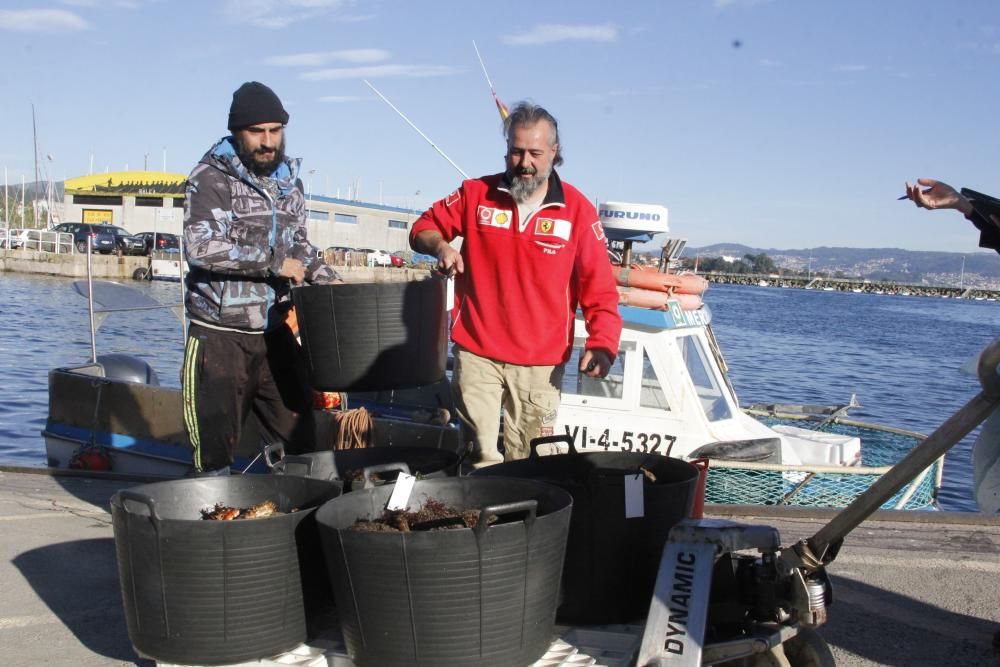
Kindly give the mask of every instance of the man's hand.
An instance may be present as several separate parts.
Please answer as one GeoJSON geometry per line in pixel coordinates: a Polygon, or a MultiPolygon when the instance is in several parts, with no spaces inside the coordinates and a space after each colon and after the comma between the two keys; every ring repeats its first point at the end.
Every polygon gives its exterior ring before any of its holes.
{"type": "Polygon", "coordinates": [[[300,284],[304,282],[305,276],[305,265],[299,260],[291,258],[285,258],[278,274],[281,277],[288,278],[292,280],[294,284],[300,284]]]}
{"type": "Polygon", "coordinates": [[[442,241],[437,253],[438,261],[437,267],[440,272],[450,277],[464,272],[464,263],[460,252],[456,250],[449,244],[442,241]]]}
{"type": "Polygon", "coordinates": [[[965,215],[972,213],[971,203],[951,186],[945,183],[933,179],[919,178],[915,184],[906,183],[907,196],[919,207],[930,209],[957,209],[965,215]],[[919,186],[926,186],[926,190],[921,190],[919,186]]]}
{"type": "Polygon", "coordinates": [[[597,378],[602,378],[606,377],[610,370],[612,365],[612,360],[608,354],[602,350],[589,349],[585,351],[580,360],[579,367],[579,372],[590,377],[597,378]]]}
{"type": "Polygon", "coordinates": [[[433,230],[425,230],[418,233],[411,247],[418,252],[435,256],[438,261],[436,269],[440,272],[450,277],[464,272],[464,264],[460,253],[453,248],[443,237],[440,232],[433,230]]]}

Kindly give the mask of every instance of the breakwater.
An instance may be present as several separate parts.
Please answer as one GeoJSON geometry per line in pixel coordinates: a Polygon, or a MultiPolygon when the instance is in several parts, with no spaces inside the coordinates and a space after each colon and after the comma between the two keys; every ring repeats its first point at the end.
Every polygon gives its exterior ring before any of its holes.
{"type": "MultiPolygon", "coordinates": [[[[52,276],[68,278],[87,278],[87,255],[76,253],[54,253],[22,249],[6,250],[0,249],[0,273],[6,272],[52,276]]],[[[136,280],[137,270],[147,271],[151,263],[148,256],[123,256],[94,254],[91,258],[91,270],[94,279],[122,281],[136,280]]],[[[346,282],[390,282],[412,280],[427,277],[428,268],[414,268],[343,266],[334,261],[333,265],[344,277],[346,282]]]]}
{"type": "Polygon", "coordinates": [[[960,298],[980,300],[1000,300],[1000,291],[972,287],[940,286],[917,284],[906,284],[858,279],[846,279],[818,277],[791,277],[762,274],[745,274],[701,273],[704,278],[713,283],[745,286],[791,288],[800,289],[908,296],[920,296],[946,298],[960,298]]]}

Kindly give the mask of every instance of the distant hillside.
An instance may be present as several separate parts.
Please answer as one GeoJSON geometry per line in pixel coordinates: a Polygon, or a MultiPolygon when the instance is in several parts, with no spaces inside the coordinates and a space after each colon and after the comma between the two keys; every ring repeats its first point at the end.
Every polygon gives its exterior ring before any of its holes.
{"type": "Polygon", "coordinates": [[[794,249],[754,248],[739,244],[722,243],[696,248],[686,247],[682,257],[711,257],[728,256],[740,258],[747,254],[766,253],[778,267],[798,271],[822,272],[831,275],[839,273],[846,277],[856,277],[874,280],[884,280],[915,284],[957,285],[960,281],[967,286],[988,286],[1000,284],[1000,255],[994,252],[977,251],[966,253],[930,251],[913,251],[894,248],[867,248],[821,247],[809,249],[794,249]]]}

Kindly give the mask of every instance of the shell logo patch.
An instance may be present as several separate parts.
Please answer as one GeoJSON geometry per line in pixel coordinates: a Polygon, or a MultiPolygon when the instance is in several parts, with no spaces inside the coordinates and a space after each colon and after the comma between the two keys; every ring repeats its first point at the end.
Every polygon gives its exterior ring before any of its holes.
{"type": "Polygon", "coordinates": [[[572,223],[566,220],[547,218],[536,218],[535,225],[535,236],[557,237],[565,241],[570,239],[572,228],[572,223]]]}
{"type": "Polygon", "coordinates": [[[496,209],[481,205],[477,208],[477,220],[479,225],[502,228],[509,228],[512,220],[512,212],[507,210],[496,209]]]}

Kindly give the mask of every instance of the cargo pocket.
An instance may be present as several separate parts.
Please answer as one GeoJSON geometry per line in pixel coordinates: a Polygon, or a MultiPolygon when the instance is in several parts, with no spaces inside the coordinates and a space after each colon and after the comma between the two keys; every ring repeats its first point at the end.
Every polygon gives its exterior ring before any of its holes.
{"type": "Polygon", "coordinates": [[[528,403],[525,407],[523,426],[523,432],[528,440],[546,436],[553,435],[560,401],[560,394],[558,390],[552,389],[550,390],[533,390],[529,392],[528,403]]]}

